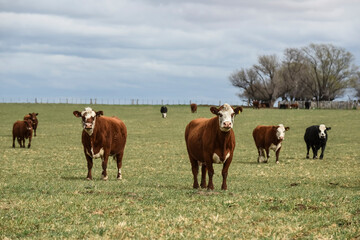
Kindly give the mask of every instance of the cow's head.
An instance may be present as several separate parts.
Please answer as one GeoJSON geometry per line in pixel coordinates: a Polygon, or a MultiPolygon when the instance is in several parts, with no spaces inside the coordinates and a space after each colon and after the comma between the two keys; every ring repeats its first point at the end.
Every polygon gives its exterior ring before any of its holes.
{"type": "Polygon", "coordinates": [[[30,119],[28,119],[24,121],[26,126],[26,129],[30,131],[31,130],[33,129],[33,121],[30,119]]]}
{"type": "Polygon", "coordinates": [[[210,110],[213,114],[217,115],[219,120],[219,126],[221,131],[226,132],[230,131],[232,129],[234,122],[234,116],[242,112],[242,107],[238,107],[234,109],[228,104],[226,102],[224,105],[218,108],[214,107],[211,107],[210,110]]]}
{"type": "Polygon", "coordinates": [[[99,111],[97,112],[93,111],[90,107],[86,107],[84,111],[80,112],[79,111],[75,111],[73,112],[74,116],[83,118],[82,119],[82,121],[83,129],[90,135],[92,135],[94,127],[95,127],[96,118],[101,116],[102,114],[103,116],[103,111],[99,111]]]}
{"type": "Polygon", "coordinates": [[[276,126],[276,136],[278,140],[284,140],[285,134],[285,132],[289,130],[291,128],[287,127],[283,127],[285,126],[282,124],[278,124],[280,125],[276,126]]]}
{"type": "Polygon", "coordinates": [[[327,133],[326,131],[331,129],[331,127],[327,127],[323,124],[321,124],[320,126],[319,124],[318,132],[319,138],[322,139],[326,139],[327,133]]]}

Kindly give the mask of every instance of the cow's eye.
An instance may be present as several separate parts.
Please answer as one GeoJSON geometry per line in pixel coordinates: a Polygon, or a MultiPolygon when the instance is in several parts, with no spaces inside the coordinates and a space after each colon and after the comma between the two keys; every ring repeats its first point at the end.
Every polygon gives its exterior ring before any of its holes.
{"type": "Polygon", "coordinates": [[[223,114],[219,113],[219,117],[223,117],[223,114]]]}

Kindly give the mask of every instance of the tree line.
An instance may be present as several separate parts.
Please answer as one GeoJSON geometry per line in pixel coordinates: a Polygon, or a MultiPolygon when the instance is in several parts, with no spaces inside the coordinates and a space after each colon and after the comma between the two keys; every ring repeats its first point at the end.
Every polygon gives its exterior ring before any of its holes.
{"type": "Polygon", "coordinates": [[[284,55],[281,60],[275,55],[262,55],[258,57],[258,62],[251,67],[246,69],[237,70],[228,77],[233,86],[240,88],[242,91],[238,96],[247,98],[249,101],[256,100],[269,103],[273,105],[275,100],[279,98],[286,101],[306,101],[310,100],[323,101],[331,101],[338,97],[342,96],[346,88],[353,87],[357,92],[357,97],[360,97],[360,76],[359,67],[354,64],[354,56],[343,48],[334,46],[331,44],[312,44],[301,48],[285,48],[284,55]]]}

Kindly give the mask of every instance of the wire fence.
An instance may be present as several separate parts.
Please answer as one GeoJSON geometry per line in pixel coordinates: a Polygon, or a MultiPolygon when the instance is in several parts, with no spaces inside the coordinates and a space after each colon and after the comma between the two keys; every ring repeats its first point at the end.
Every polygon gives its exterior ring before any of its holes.
{"type": "Polygon", "coordinates": [[[216,100],[189,99],[182,100],[170,99],[148,99],[132,98],[128,99],[92,98],[75,98],[71,97],[57,98],[36,98],[0,98],[0,103],[18,103],[41,104],[84,104],[94,105],[98,104],[105,105],[187,105],[191,103],[195,103],[201,105],[221,105],[225,103],[229,103],[231,105],[244,105],[248,103],[240,99],[216,100]]]}

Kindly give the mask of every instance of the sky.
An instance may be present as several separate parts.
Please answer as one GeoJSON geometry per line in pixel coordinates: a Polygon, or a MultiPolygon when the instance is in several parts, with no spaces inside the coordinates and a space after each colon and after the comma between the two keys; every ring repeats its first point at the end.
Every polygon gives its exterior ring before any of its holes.
{"type": "Polygon", "coordinates": [[[176,102],[200,101],[204,103],[232,102],[239,100],[240,89],[232,86],[228,77],[237,70],[248,68],[257,63],[257,58],[261,55],[276,54],[280,60],[286,48],[299,48],[307,46],[311,43],[324,43],[343,48],[354,55],[356,65],[360,67],[360,0],[197,0],[66,0],[0,0],[0,100],[34,98],[82,98],[166,100],[176,102]]]}

